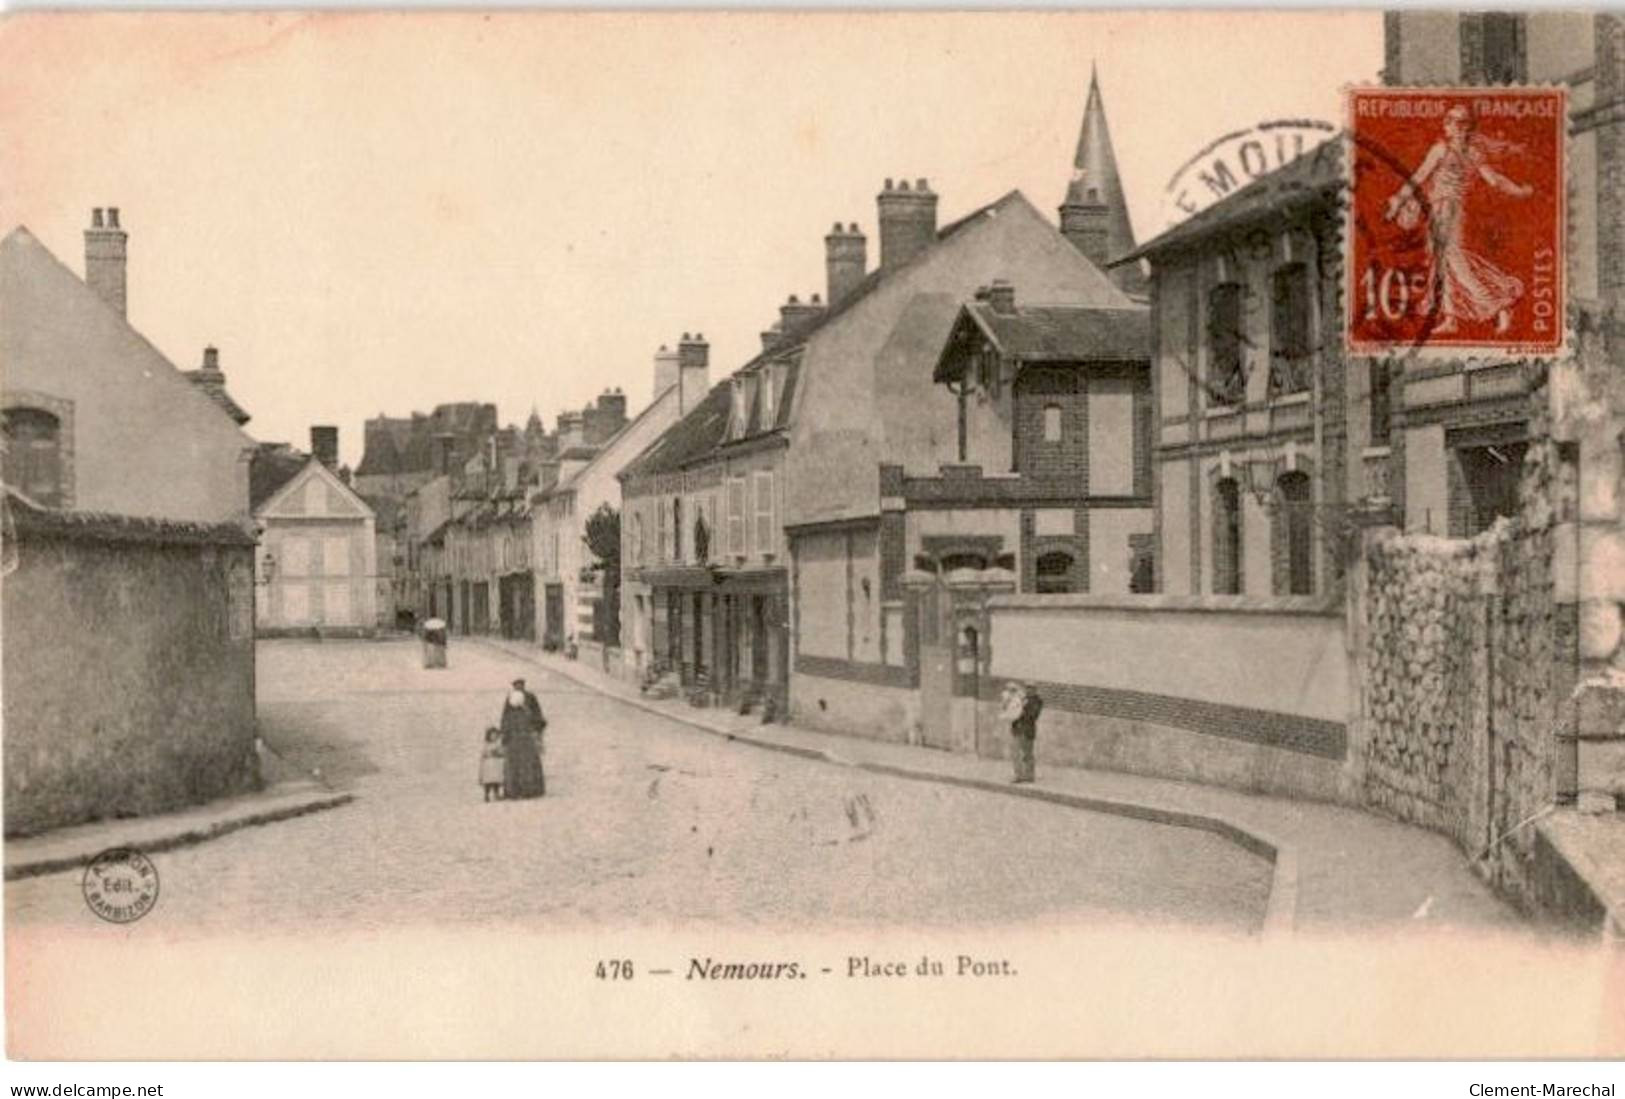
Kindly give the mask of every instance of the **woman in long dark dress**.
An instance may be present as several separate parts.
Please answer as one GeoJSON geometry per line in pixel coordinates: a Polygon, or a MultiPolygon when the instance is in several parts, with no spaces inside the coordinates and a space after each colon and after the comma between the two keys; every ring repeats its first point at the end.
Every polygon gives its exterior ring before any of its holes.
{"type": "Polygon", "coordinates": [[[540,756],[540,742],[546,723],[536,696],[524,688],[524,680],[514,680],[514,688],[505,701],[499,725],[505,750],[504,765],[504,797],[510,799],[523,799],[543,796],[545,792],[545,778],[540,756]]]}

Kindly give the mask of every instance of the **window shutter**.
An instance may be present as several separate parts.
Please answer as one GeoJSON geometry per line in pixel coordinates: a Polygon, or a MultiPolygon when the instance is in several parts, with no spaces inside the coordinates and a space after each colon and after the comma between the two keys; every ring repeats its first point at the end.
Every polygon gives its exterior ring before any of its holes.
{"type": "Polygon", "coordinates": [[[759,553],[765,554],[775,552],[773,501],[773,472],[760,472],[755,475],[755,490],[756,546],[759,553]]]}
{"type": "Polygon", "coordinates": [[[730,554],[742,555],[746,553],[744,520],[745,504],[745,481],[743,477],[731,478],[728,484],[728,550],[730,554]]]}

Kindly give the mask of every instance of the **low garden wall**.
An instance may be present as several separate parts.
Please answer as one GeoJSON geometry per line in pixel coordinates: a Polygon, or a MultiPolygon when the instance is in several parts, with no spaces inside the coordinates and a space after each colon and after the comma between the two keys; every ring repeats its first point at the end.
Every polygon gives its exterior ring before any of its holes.
{"type": "Polygon", "coordinates": [[[978,748],[987,755],[1006,751],[997,715],[999,693],[1009,681],[1030,681],[1045,700],[1038,745],[1040,759],[1322,799],[1351,799],[1357,790],[1349,765],[1349,665],[1343,617],[1336,605],[1304,597],[1047,596],[1005,595],[988,602],[989,670],[979,685],[978,748]]]}

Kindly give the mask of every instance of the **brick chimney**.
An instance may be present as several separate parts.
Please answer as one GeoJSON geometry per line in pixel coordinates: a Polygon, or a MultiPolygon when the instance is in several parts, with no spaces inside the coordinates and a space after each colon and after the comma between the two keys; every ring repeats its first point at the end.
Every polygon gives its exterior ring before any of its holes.
{"type": "Polygon", "coordinates": [[[679,382],[679,353],[668,349],[663,343],[654,356],[654,384],[653,397],[657,398],[679,382]]]}
{"type": "Polygon", "coordinates": [[[607,390],[597,398],[597,405],[601,427],[605,439],[613,435],[627,424],[627,399],[621,389],[617,387],[611,390],[607,390]]]}
{"type": "Polygon", "coordinates": [[[781,322],[775,322],[772,326],[761,331],[760,335],[763,353],[773,351],[786,344],[786,339],[781,322]]]}
{"type": "Polygon", "coordinates": [[[91,227],[85,230],[85,282],[122,317],[127,316],[127,233],[120,228],[118,208],[94,208],[91,227]]]}
{"type": "Polygon", "coordinates": [[[311,454],[331,471],[338,471],[338,427],[329,425],[313,425],[310,430],[311,454]]]}
{"type": "Polygon", "coordinates": [[[558,419],[558,450],[561,455],[569,449],[586,445],[585,414],[580,411],[560,411],[558,419]]]}
{"type": "Polygon", "coordinates": [[[803,304],[793,293],[780,308],[780,318],[779,327],[787,342],[795,339],[807,330],[826,310],[819,296],[815,293],[809,302],[803,304]]]}
{"type": "Polygon", "coordinates": [[[825,238],[826,250],[827,300],[830,306],[838,305],[865,277],[867,260],[866,239],[854,222],[844,229],[837,221],[825,238]]]}
{"type": "Polygon", "coordinates": [[[680,375],[679,415],[685,415],[704,399],[709,390],[709,345],[702,333],[684,333],[678,347],[680,375]]]}
{"type": "Polygon", "coordinates": [[[1009,281],[1002,279],[995,279],[987,289],[986,300],[991,306],[995,312],[1002,314],[1012,314],[1016,312],[1014,287],[1009,281]]]}
{"type": "Polygon", "coordinates": [[[907,180],[901,180],[894,186],[892,179],[887,179],[877,200],[880,240],[880,266],[882,270],[892,270],[908,261],[931,245],[936,240],[937,195],[931,191],[925,179],[919,179],[912,188],[907,180]]]}

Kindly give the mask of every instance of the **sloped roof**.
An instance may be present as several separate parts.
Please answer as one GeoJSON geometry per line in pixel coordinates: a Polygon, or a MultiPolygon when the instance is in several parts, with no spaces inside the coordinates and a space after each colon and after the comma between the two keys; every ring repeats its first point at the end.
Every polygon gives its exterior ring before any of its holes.
{"type": "MultiPolygon", "coordinates": [[[[1149,314],[1145,308],[1107,309],[1072,305],[1022,307],[1012,312],[999,312],[988,302],[973,302],[964,306],[960,323],[974,323],[1003,355],[1028,362],[1061,361],[1143,361],[1149,359],[1149,314]]],[[[937,365],[933,380],[944,381],[949,343],[937,365]]]]}
{"type": "Polygon", "coordinates": [[[302,469],[310,457],[286,444],[260,444],[250,462],[250,513],[255,512],[302,469]]]}
{"type": "Polygon", "coordinates": [[[1234,193],[1191,216],[1135,250],[1111,261],[1108,266],[1114,267],[1192,244],[1221,228],[1230,228],[1267,217],[1289,207],[1333,193],[1344,185],[1340,140],[1333,138],[1285,165],[1251,182],[1234,193]]]}
{"type": "Polygon", "coordinates": [[[274,491],[258,506],[253,509],[253,514],[258,517],[278,504],[285,493],[290,491],[294,483],[306,470],[310,470],[313,477],[324,481],[360,507],[362,514],[357,516],[328,515],[332,520],[357,519],[375,516],[370,504],[330,468],[313,456],[308,456],[296,472],[274,491]]]}
{"type": "Polygon", "coordinates": [[[801,367],[796,353],[817,333],[843,316],[884,282],[897,277],[924,260],[936,248],[979,219],[1013,201],[1026,201],[1019,191],[1013,189],[995,201],[981,206],[938,230],[935,244],[891,269],[876,267],[850,292],[796,334],[790,343],[759,353],[711,389],[706,398],[634,460],[619,475],[623,480],[631,477],[678,471],[726,445],[731,402],[729,390],[732,376],[745,373],[769,361],[788,360],[790,366],[773,431],[780,431],[787,425],[801,367]]]}

